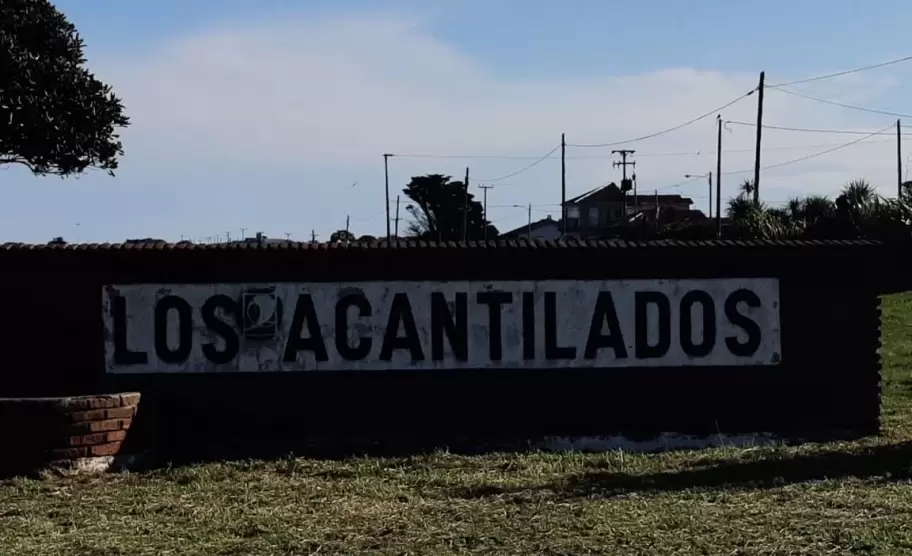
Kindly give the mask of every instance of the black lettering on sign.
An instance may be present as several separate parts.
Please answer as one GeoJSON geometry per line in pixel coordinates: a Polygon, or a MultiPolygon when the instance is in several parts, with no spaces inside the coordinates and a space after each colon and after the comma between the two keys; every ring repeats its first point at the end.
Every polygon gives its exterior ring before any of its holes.
{"type": "Polygon", "coordinates": [[[228,323],[218,318],[215,313],[216,309],[221,308],[226,315],[237,315],[238,307],[237,302],[229,296],[223,295],[214,295],[207,299],[201,309],[202,320],[208,329],[222,337],[225,343],[224,349],[220,351],[216,349],[215,341],[203,344],[202,351],[205,357],[214,364],[225,364],[233,360],[237,357],[239,349],[239,338],[235,328],[228,323]]]}
{"type": "Polygon", "coordinates": [[[502,325],[502,305],[512,303],[513,300],[511,292],[501,291],[484,291],[477,293],[477,303],[488,305],[489,313],[489,324],[488,328],[489,336],[489,357],[491,361],[498,361],[502,360],[503,348],[502,344],[503,340],[502,325]]]}
{"type": "Polygon", "coordinates": [[[297,359],[298,351],[312,351],[317,362],[324,362],[329,360],[321,329],[311,295],[307,294],[299,294],[296,303],[283,357],[283,363],[294,363],[297,359]],[[302,338],[302,332],[305,321],[307,326],[308,338],[302,338]]]}
{"type": "Polygon", "coordinates": [[[704,357],[710,354],[715,346],[717,332],[715,308],[713,299],[707,292],[700,290],[695,290],[689,292],[682,297],[680,304],[680,338],[681,346],[685,354],[692,357],[704,357]],[[702,315],[702,340],[698,343],[694,343],[693,338],[692,313],[693,309],[699,303],[702,315]]]}
{"type": "Polygon", "coordinates": [[[740,342],[736,336],[725,337],[725,343],[731,353],[736,356],[745,357],[753,355],[760,347],[762,339],[762,333],[758,324],[748,316],[738,311],[738,305],[743,302],[750,308],[757,308],[761,307],[761,301],[755,293],[746,289],[739,289],[728,296],[724,305],[725,316],[731,323],[745,331],[748,337],[744,343],[740,342]]]}
{"type": "Polygon", "coordinates": [[[456,293],[453,305],[453,312],[451,312],[446,298],[442,292],[432,292],[431,297],[431,359],[435,361],[442,361],[444,357],[443,348],[444,334],[447,336],[455,358],[460,361],[468,361],[468,317],[467,294],[462,292],[456,293]]]}
{"type": "Polygon", "coordinates": [[[392,360],[393,351],[403,349],[409,351],[413,362],[425,360],[420,340],[410,301],[406,293],[396,293],[393,298],[387,325],[379,356],[381,360],[388,361],[392,360]],[[400,323],[406,335],[402,337],[398,336],[400,323]]]}
{"type": "Polygon", "coordinates": [[[557,339],[558,334],[557,327],[557,313],[556,292],[544,292],[544,324],[545,358],[549,360],[572,359],[576,358],[577,350],[575,346],[566,346],[562,347],[558,346],[557,339]]]}
{"type": "Polygon", "coordinates": [[[124,365],[146,364],[148,361],[148,354],[144,352],[130,350],[127,344],[127,332],[126,299],[121,296],[116,296],[111,299],[111,307],[113,322],[113,360],[115,364],[124,365]]]}
{"type": "Polygon", "coordinates": [[[182,298],[174,295],[168,295],[157,301],[154,311],[154,342],[156,355],[163,362],[169,364],[181,364],[189,357],[192,347],[192,311],[189,303],[182,298]],[[177,311],[178,323],[178,346],[172,350],[168,342],[168,317],[171,310],[177,311]]]}
{"type": "Polygon", "coordinates": [[[584,355],[586,359],[596,359],[599,349],[611,347],[614,351],[615,358],[627,358],[628,354],[611,292],[605,291],[600,291],[597,298],[588,335],[584,355]],[[603,325],[607,323],[609,335],[602,334],[603,325]]]}
{"type": "Polygon", "coordinates": [[[666,355],[670,347],[671,341],[671,316],[670,301],[666,295],[657,291],[641,291],[635,293],[634,301],[635,307],[635,349],[636,357],[640,359],[660,358],[666,355]],[[658,310],[658,339],[654,345],[649,345],[648,340],[648,306],[653,304],[658,310]]]}
{"type": "Polygon", "coordinates": [[[524,292],[522,296],[522,321],[523,343],[523,359],[528,361],[535,359],[535,317],[534,292],[524,292]]]}
{"type": "Polygon", "coordinates": [[[350,345],[348,335],[348,307],[354,307],[358,309],[358,315],[363,318],[371,316],[372,308],[367,298],[362,293],[345,295],[338,300],[335,306],[335,342],[336,348],[341,357],[347,361],[356,361],[364,359],[370,352],[372,347],[372,338],[368,336],[360,336],[354,345],[350,345]]]}

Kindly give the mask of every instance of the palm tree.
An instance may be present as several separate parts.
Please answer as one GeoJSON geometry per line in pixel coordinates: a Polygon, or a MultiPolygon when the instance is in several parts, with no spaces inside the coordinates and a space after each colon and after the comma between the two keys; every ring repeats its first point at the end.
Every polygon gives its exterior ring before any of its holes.
{"type": "Polygon", "coordinates": [[[793,197],[787,203],[786,208],[790,220],[794,222],[805,220],[806,210],[806,206],[805,201],[797,197],[793,197]]]}
{"type": "Polygon", "coordinates": [[[749,214],[755,207],[753,201],[742,194],[740,194],[736,197],[729,199],[726,211],[727,217],[734,221],[745,220],[749,214]]]}
{"type": "Polygon", "coordinates": [[[753,180],[749,179],[745,179],[739,186],[739,196],[743,196],[749,199],[753,199],[754,188],[754,184],[753,180]]]}
{"type": "Polygon", "coordinates": [[[870,205],[878,200],[878,196],[874,187],[864,179],[854,179],[845,185],[840,195],[847,201],[850,206],[859,207],[870,205]]]}
{"type": "Polygon", "coordinates": [[[822,218],[826,218],[832,214],[835,208],[833,201],[828,197],[820,195],[812,195],[805,198],[802,202],[802,220],[808,223],[812,223],[822,218]]]}

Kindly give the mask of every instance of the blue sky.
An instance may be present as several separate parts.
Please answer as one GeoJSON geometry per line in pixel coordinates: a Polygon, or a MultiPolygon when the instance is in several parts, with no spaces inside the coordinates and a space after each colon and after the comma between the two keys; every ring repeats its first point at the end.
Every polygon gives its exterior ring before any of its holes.
{"type": "MultiPolygon", "coordinates": [[[[670,127],[723,104],[749,90],[763,69],[772,83],[862,66],[912,54],[900,50],[912,3],[887,0],[872,5],[848,0],[749,3],[704,0],[650,2],[501,0],[448,2],[360,1],[211,0],[142,2],[65,0],[56,3],[79,28],[88,44],[89,65],[122,96],[135,125],[124,133],[126,155],[116,179],[95,172],[79,179],[36,178],[16,167],[1,173],[8,196],[0,211],[0,230],[8,241],[44,242],[56,235],[93,242],[117,241],[126,237],[205,238],[261,230],[272,236],[308,240],[312,229],[323,239],[350,219],[356,234],[385,234],[382,153],[438,155],[442,158],[394,157],[390,166],[392,197],[412,175],[434,171],[461,177],[467,165],[480,180],[511,174],[551,149],[564,131],[571,143],[613,142],[670,127]],[[445,158],[457,155],[482,155],[489,158],[445,158]]],[[[865,177],[892,192],[896,150],[887,137],[764,174],[765,197],[773,203],[801,193],[832,193],[850,178],[865,177]]],[[[637,171],[642,187],[686,194],[705,210],[705,185],[695,181],[676,186],[686,174],[714,169],[712,117],[679,131],[628,146],[639,151],[637,171]]],[[[514,205],[533,204],[533,219],[557,213],[559,161],[552,158],[512,178],[495,182],[489,197],[491,219],[504,230],[524,224],[527,211],[514,205]]],[[[804,94],[901,113],[912,113],[907,93],[912,62],[794,88],[804,94]]],[[[896,118],[841,109],[770,91],[767,96],[767,123],[797,127],[874,130],[888,126],[896,118]]],[[[773,164],[821,151],[856,138],[843,135],[767,131],[763,161],[773,164]]],[[[568,186],[571,195],[618,178],[607,149],[569,149],[568,186]]],[[[734,126],[726,136],[725,171],[749,168],[753,130],[734,126]]],[[[727,119],[752,120],[755,100],[752,96],[724,112],[727,119]]],[[[723,179],[723,188],[730,194],[740,177],[723,179]]]]}

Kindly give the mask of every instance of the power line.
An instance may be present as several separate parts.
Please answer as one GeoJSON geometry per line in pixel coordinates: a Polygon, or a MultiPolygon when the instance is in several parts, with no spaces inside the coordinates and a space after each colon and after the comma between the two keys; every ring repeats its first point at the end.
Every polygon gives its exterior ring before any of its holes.
{"type": "Polygon", "coordinates": [[[879,68],[912,60],[912,55],[901,58],[881,63],[844,71],[786,82],[778,84],[767,86],[767,88],[775,88],[833,78],[879,68]]]}
{"type": "MultiPolygon", "coordinates": [[[[781,126],[767,125],[763,124],[763,129],[773,129],[785,131],[819,133],[839,134],[862,135],[870,136],[877,135],[888,135],[895,136],[895,134],[881,131],[875,132],[856,130],[843,130],[823,129],[801,128],[797,128],[781,126]]],[[[744,122],[731,120],[726,120],[724,124],[730,124],[754,127],[755,123],[744,122]]],[[[912,136],[912,133],[903,133],[902,136],[912,136]]]]}
{"type": "Polygon", "coordinates": [[[657,191],[661,191],[674,188],[678,188],[683,186],[689,183],[697,181],[703,181],[705,178],[705,176],[698,176],[696,177],[690,178],[678,183],[671,185],[658,188],[657,191]]]}
{"type": "MultiPolygon", "coordinates": [[[[395,156],[399,158],[420,158],[443,159],[492,159],[515,160],[539,160],[542,156],[516,155],[447,155],[425,154],[396,154],[395,156]]],[[[608,158],[606,155],[600,155],[601,157],[608,158]]]]}
{"type": "Polygon", "coordinates": [[[863,112],[894,116],[904,118],[912,118],[912,115],[894,112],[873,109],[852,105],[837,102],[814,97],[793,91],[788,90],[780,87],[781,88],[773,88],[773,90],[809,100],[821,103],[844,108],[863,112]]]}
{"type": "Polygon", "coordinates": [[[562,146],[558,145],[546,154],[527,166],[517,171],[510,174],[494,178],[482,179],[476,179],[476,181],[487,182],[499,181],[501,180],[510,178],[520,174],[534,167],[545,160],[557,151],[562,146]]]}
{"type": "Polygon", "coordinates": [[[630,139],[616,142],[599,144],[568,144],[566,146],[582,148],[594,148],[609,147],[636,142],[652,138],[675,131],[704,119],[713,115],[749,96],[755,92],[756,88],[721,106],[679,125],[650,134],[630,139]]]}
{"type": "MultiPolygon", "coordinates": [[[[455,159],[493,159],[516,160],[539,160],[541,156],[517,155],[448,155],[426,154],[396,154],[397,158],[455,159]]],[[[675,157],[698,156],[710,151],[708,148],[695,151],[690,151],[643,153],[638,152],[636,157],[675,157]]],[[[762,150],[796,150],[834,146],[842,143],[818,143],[802,145],[791,145],[763,146],[762,150]]],[[[569,160],[586,160],[591,159],[606,160],[613,159],[613,155],[577,155],[565,157],[569,160]]],[[[722,149],[725,153],[744,152],[754,152],[754,147],[748,148],[736,148],[722,149]]],[[[868,143],[876,143],[893,142],[892,138],[887,140],[880,140],[868,141],[868,143]]],[[[560,160],[550,157],[545,160],[560,160]]],[[[740,124],[742,122],[726,122],[740,124]]],[[[756,125],[743,123],[743,125],[756,125]]],[[[499,184],[504,186],[509,184],[499,184]]]]}
{"type": "MultiPolygon", "coordinates": [[[[417,158],[440,159],[492,159],[515,160],[537,160],[541,158],[540,156],[517,155],[445,155],[423,154],[396,154],[395,156],[399,158],[417,158]]],[[[698,150],[693,152],[642,153],[637,156],[657,157],[672,156],[688,156],[700,154],[698,150]]],[[[610,155],[579,155],[575,156],[567,156],[566,159],[609,159],[614,158],[610,155]]],[[[552,160],[560,160],[556,158],[552,160]]]]}
{"type": "MultiPolygon", "coordinates": [[[[881,130],[871,133],[866,136],[832,148],[808,155],[783,162],[763,167],[762,170],[767,170],[779,168],[796,163],[801,162],[840,150],[858,143],[869,137],[880,134],[887,130],[892,128],[893,124],[881,130]]],[[[755,170],[753,169],[728,172],[723,172],[724,175],[738,174],[752,172],[755,170]]]]}

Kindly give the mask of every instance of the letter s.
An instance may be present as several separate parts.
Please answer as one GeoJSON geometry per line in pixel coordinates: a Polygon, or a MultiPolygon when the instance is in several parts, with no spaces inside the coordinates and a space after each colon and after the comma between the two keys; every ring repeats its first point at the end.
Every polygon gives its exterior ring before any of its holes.
{"type": "Polygon", "coordinates": [[[742,302],[751,308],[758,308],[762,305],[759,297],[752,291],[742,288],[729,295],[724,304],[724,311],[727,319],[734,325],[744,330],[748,337],[745,342],[740,342],[736,336],[725,337],[725,344],[732,354],[741,357],[747,357],[753,355],[760,347],[762,340],[762,332],[758,324],[748,316],[739,312],[738,307],[742,302]]]}

